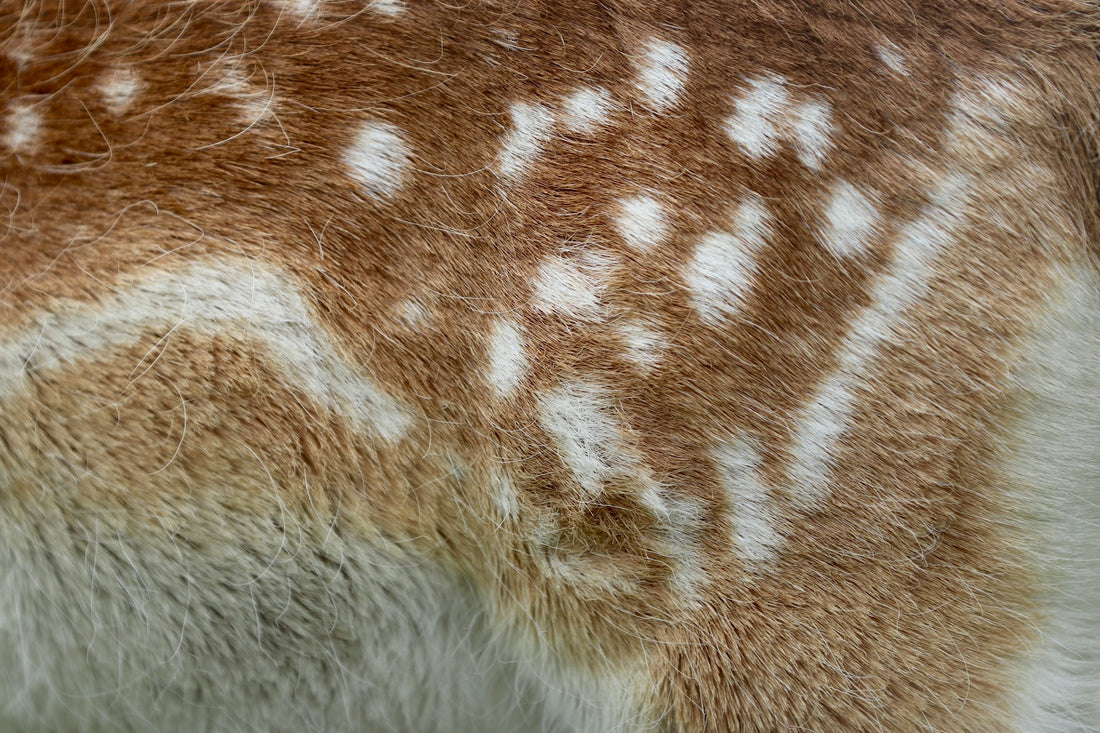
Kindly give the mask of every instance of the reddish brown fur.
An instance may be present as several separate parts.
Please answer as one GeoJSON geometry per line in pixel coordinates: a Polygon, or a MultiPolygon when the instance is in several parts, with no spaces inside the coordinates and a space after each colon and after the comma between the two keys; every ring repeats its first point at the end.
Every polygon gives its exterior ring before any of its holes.
{"type": "MultiPolygon", "coordinates": [[[[233,512],[272,479],[286,504],[324,526],[338,512],[343,530],[407,540],[470,578],[515,632],[550,629],[541,639],[581,666],[596,658],[646,659],[654,682],[651,705],[669,730],[1003,730],[1008,679],[1033,630],[1030,577],[998,487],[998,436],[1011,408],[999,386],[1059,263],[1084,261],[1097,240],[1095,117],[1097,7],[1073,0],[982,2],[539,2],[413,3],[401,19],[380,20],[355,3],[325,2],[322,17],[301,23],[261,3],[6,3],[0,11],[0,47],[32,49],[26,66],[0,55],[0,105],[34,103],[45,122],[36,148],[0,159],[8,229],[0,249],[5,330],[72,299],[93,302],[150,273],[213,257],[252,259],[294,278],[347,360],[364,365],[419,421],[407,443],[379,445],[273,374],[245,337],[184,334],[147,355],[163,333],[153,330],[136,346],[36,378],[37,392],[8,410],[7,423],[37,427],[7,436],[6,464],[33,473],[93,464],[98,471],[68,502],[118,506],[150,528],[220,476],[239,476],[239,494],[217,496],[233,512]],[[976,193],[975,219],[911,321],[922,337],[884,350],[879,372],[890,376],[860,401],[828,502],[813,514],[782,508],[787,541],[772,573],[760,575],[730,554],[728,507],[708,451],[715,434],[750,433],[762,447],[766,480],[781,488],[796,412],[836,364],[838,350],[904,224],[918,217],[947,160],[944,121],[956,93],[982,78],[1013,78],[1028,101],[1004,138],[1048,174],[1046,180],[1002,180],[977,145],[970,168],[987,184],[976,193]],[[611,387],[628,442],[663,485],[703,508],[698,540],[708,579],[697,606],[676,598],[659,528],[630,477],[609,482],[606,502],[586,503],[535,416],[539,394],[593,374],[611,387]],[[582,83],[607,87],[615,101],[633,100],[637,40],[653,35],[682,45],[692,59],[683,105],[663,115],[624,105],[595,136],[557,135],[519,183],[502,185],[493,170],[512,102],[555,103],[582,83]],[[681,275],[696,241],[723,225],[746,190],[764,197],[779,224],[759,268],[764,283],[739,320],[717,327],[699,321],[681,275]],[[765,162],[748,161],[721,128],[743,80],[766,70],[787,78],[789,90],[830,104],[837,124],[833,151],[821,174],[800,166],[789,146],[765,162]],[[623,261],[608,287],[608,319],[581,326],[531,307],[531,278],[562,242],[616,253],[623,261]],[[385,119],[407,133],[416,172],[389,203],[365,197],[340,163],[359,121],[385,119]],[[878,192],[883,228],[855,267],[815,246],[826,184],[838,177],[878,192]],[[499,314],[513,314],[526,332],[529,370],[515,398],[496,401],[483,380],[487,334],[499,314]],[[611,221],[618,198],[651,189],[673,204],[669,243],[643,255],[618,242],[611,221]],[[246,130],[227,94],[202,94],[237,55],[261,88],[270,79],[279,98],[274,114],[246,130]],[[671,347],[653,373],[643,374],[624,360],[617,321],[641,313],[671,338],[671,347]],[[109,115],[93,85],[118,64],[134,65],[145,86],[124,118],[109,115]],[[614,596],[546,574],[545,552],[618,574],[626,588],[614,596]],[[499,464],[514,474],[521,513],[502,528],[483,486],[499,464]],[[886,74],[873,49],[886,38],[908,59],[909,77],[886,74]],[[417,330],[394,318],[399,302],[421,299],[431,320],[417,330]],[[547,518],[561,531],[549,550],[534,540],[547,518]],[[47,447],[59,425],[77,442],[47,447]],[[184,442],[177,412],[186,401],[189,422],[184,442]],[[498,28],[515,34],[515,50],[499,43],[498,28]]],[[[26,504],[41,500],[15,482],[8,491],[26,504]]]]}

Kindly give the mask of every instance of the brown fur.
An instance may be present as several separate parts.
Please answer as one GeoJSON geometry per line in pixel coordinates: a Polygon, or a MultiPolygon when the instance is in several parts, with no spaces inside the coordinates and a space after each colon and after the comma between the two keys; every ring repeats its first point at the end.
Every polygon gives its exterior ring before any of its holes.
{"type": "Polygon", "coordinates": [[[1096,256],[1096,5],[1073,0],[980,2],[545,2],[412,3],[402,19],[380,20],[353,2],[325,2],[321,16],[302,22],[263,3],[7,3],[0,7],[0,48],[29,50],[25,65],[0,55],[0,106],[32,104],[44,121],[34,147],[0,158],[7,227],[0,249],[4,332],[13,333],[43,310],[102,300],[146,276],[210,258],[253,260],[291,277],[347,360],[362,365],[417,417],[409,439],[391,446],[368,437],[276,375],[247,335],[149,332],[133,347],[35,376],[36,392],[4,407],[5,512],[41,500],[20,475],[78,475],[66,504],[117,507],[134,523],[155,527],[212,485],[228,511],[249,511],[251,493],[273,485],[287,506],[312,521],[408,542],[465,576],[491,601],[505,627],[552,647],[573,664],[644,659],[652,679],[649,713],[671,730],[1003,730],[1014,666],[1034,633],[1031,576],[999,482],[999,435],[1012,406],[1002,389],[1014,354],[1061,265],[1096,256]],[[829,500],[816,512],[779,502],[784,545],[773,570],[760,575],[729,552],[730,511],[709,452],[715,434],[749,433],[762,448],[762,476],[781,496],[797,411],[837,366],[838,350],[903,226],[919,216],[938,177],[952,165],[974,174],[971,220],[915,311],[909,338],[886,345],[842,443],[829,500]],[[707,579],[694,605],[677,596],[660,524],[639,499],[638,477],[609,479],[604,501],[587,502],[536,416],[540,394],[593,375],[610,389],[626,445],[671,493],[700,506],[697,547],[707,579]],[[761,282],[738,319],[716,326],[699,321],[682,276],[696,242],[728,220],[747,190],[767,200],[777,224],[759,265],[761,282]],[[789,145],[762,163],[745,158],[721,127],[744,80],[765,70],[784,76],[792,93],[829,103],[835,124],[833,148],[820,173],[801,167],[789,145]],[[554,104],[581,84],[604,86],[616,102],[612,122],[592,135],[556,134],[518,183],[500,184],[494,166],[513,102],[554,104]],[[544,257],[564,249],[566,259],[597,248],[620,258],[606,291],[606,319],[582,324],[532,307],[532,282],[544,257]],[[384,119],[407,134],[415,172],[390,202],[365,197],[340,163],[358,122],[384,119]],[[816,244],[828,183],[840,177],[876,193],[882,223],[865,256],[841,262],[816,244]],[[632,102],[639,39],[654,35],[687,49],[692,66],[681,106],[657,115],[632,102]],[[945,121],[956,95],[996,77],[1013,79],[1023,99],[1003,127],[947,153],[945,121]],[[672,215],[667,243],[641,254],[617,240],[612,221],[617,200],[641,190],[656,191],[672,215]],[[522,325],[529,368],[516,395],[498,401],[484,383],[488,333],[501,314],[522,325]],[[672,345],[654,370],[644,374],[625,360],[617,323],[641,313],[672,345]],[[207,92],[232,64],[276,107],[251,126],[229,93],[207,92]],[[121,63],[139,71],[142,90],[122,117],[107,111],[95,85],[121,63]],[[502,519],[483,487],[502,466],[519,491],[519,515],[502,519]],[[615,589],[565,582],[545,570],[547,555],[615,579],[615,589]],[[907,60],[910,76],[888,74],[874,50],[886,38],[907,60]],[[419,300],[430,319],[415,329],[394,315],[407,298],[419,300]]]}

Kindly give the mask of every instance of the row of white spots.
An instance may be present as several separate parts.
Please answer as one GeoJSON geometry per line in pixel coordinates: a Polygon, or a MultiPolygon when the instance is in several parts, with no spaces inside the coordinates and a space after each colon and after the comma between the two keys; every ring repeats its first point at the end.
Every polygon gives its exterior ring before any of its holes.
{"type": "MultiPolygon", "coordinates": [[[[585,86],[574,91],[561,101],[559,111],[543,103],[518,102],[510,108],[510,128],[504,139],[498,159],[498,171],[505,182],[514,182],[526,172],[545,148],[552,135],[555,124],[560,123],[566,130],[575,134],[593,134],[606,124],[615,107],[609,92],[601,86],[585,86]]],[[[646,105],[655,112],[665,112],[677,104],[682,96],[688,73],[688,60],[686,52],[680,46],[657,39],[649,39],[640,52],[637,84],[646,105]]]]}
{"type": "Polygon", "coordinates": [[[562,100],[559,111],[547,104],[522,102],[513,104],[510,109],[510,127],[503,140],[497,163],[498,172],[505,182],[515,182],[527,172],[551,139],[555,125],[560,122],[566,130],[576,134],[594,134],[607,120],[614,108],[609,92],[601,87],[581,87],[562,100]]]}
{"type": "Polygon", "coordinates": [[[970,182],[960,174],[946,174],[932,193],[930,205],[917,219],[904,227],[894,246],[892,258],[885,271],[874,283],[869,304],[854,322],[840,350],[837,369],[822,382],[796,422],[792,442],[789,475],[791,495],[804,510],[814,509],[827,495],[832,461],[842,436],[847,431],[859,388],[865,381],[865,374],[886,344],[897,338],[906,312],[926,295],[937,259],[955,240],[963,221],[961,213],[966,208],[970,182]]]}
{"type": "Polygon", "coordinates": [[[744,93],[733,101],[734,111],[725,121],[725,128],[728,135],[749,157],[760,158],[774,154],[784,139],[792,140],[800,161],[811,170],[818,170],[830,150],[833,130],[831,109],[825,102],[811,99],[796,103],[787,87],[786,80],[777,75],[770,74],[748,79],[744,93]]]}
{"type": "Polygon", "coordinates": [[[7,398],[21,393],[30,387],[26,370],[53,370],[135,345],[152,330],[163,330],[167,341],[178,329],[211,336],[235,335],[258,343],[269,353],[272,365],[282,371],[287,385],[303,391],[321,404],[374,435],[393,442],[405,436],[414,421],[409,410],[383,391],[371,378],[344,360],[324,329],[315,323],[307,305],[285,276],[257,269],[254,263],[217,262],[193,264],[178,272],[161,272],[118,289],[118,293],[95,304],[75,302],[39,314],[22,331],[5,337],[0,352],[0,394],[7,398]]]}
{"type": "MultiPolygon", "coordinates": [[[[42,133],[44,125],[41,113],[34,104],[20,102],[12,105],[4,119],[3,144],[9,153],[24,154],[33,152],[42,133]]],[[[141,82],[136,73],[128,67],[119,67],[105,74],[100,81],[97,88],[105,106],[111,114],[118,116],[126,111],[141,90],[141,82]]]]}
{"type": "MultiPolygon", "coordinates": [[[[872,287],[869,305],[856,318],[839,351],[837,368],[825,377],[795,419],[784,488],[797,511],[812,512],[827,498],[834,461],[867,375],[885,345],[899,338],[906,313],[927,294],[937,258],[954,242],[963,223],[969,183],[965,177],[948,172],[931,194],[928,208],[900,232],[890,263],[872,287]]],[[[735,436],[714,448],[714,459],[731,508],[732,542],[736,552],[749,566],[763,568],[773,561],[784,538],[777,530],[778,516],[769,490],[760,473],[761,457],[758,445],[743,436],[735,436]]],[[[851,255],[869,236],[875,216],[867,199],[842,181],[834,198],[834,207],[848,212],[843,215],[831,215],[833,233],[827,237],[829,248],[839,256],[851,255]]],[[[733,287],[713,288],[707,294],[738,292],[745,279],[736,276],[733,287]]],[[[742,246],[731,243],[720,251],[742,252],[742,246]]],[[[746,268],[735,255],[729,269],[746,268]]],[[[713,308],[713,300],[707,300],[707,307],[713,308]]]]}
{"type": "Polygon", "coordinates": [[[685,279],[692,296],[693,303],[705,322],[715,324],[726,318],[735,316],[745,304],[746,296],[754,281],[758,264],[757,257],[765,247],[771,232],[770,216],[762,198],[755,194],[748,194],[737,209],[731,230],[708,233],[696,248],[686,270],[685,279]]]}

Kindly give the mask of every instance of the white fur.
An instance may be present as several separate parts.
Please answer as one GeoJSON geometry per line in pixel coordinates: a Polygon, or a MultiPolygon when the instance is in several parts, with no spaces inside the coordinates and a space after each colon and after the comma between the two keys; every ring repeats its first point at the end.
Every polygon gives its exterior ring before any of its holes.
{"type": "Polygon", "coordinates": [[[606,255],[589,251],[585,251],[570,259],[559,256],[552,256],[544,261],[534,281],[534,306],[539,310],[579,320],[598,320],[604,317],[604,304],[602,299],[614,261],[606,255]]]}
{"type": "Polygon", "coordinates": [[[776,519],[768,488],[763,482],[759,473],[761,460],[758,447],[742,436],[720,443],[713,452],[730,507],[732,527],[732,541],[736,554],[752,568],[765,565],[773,560],[781,538],[775,528],[776,519]]]}
{"type": "Polygon", "coordinates": [[[524,337],[518,325],[512,319],[501,319],[496,322],[490,335],[488,351],[489,360],[488,381],[495,394],[499,397],[505,397],[512,394],[522,382],[527,366],[524,337]]]}
{"type": "Polygon", "coordinates": [[[604,87],[582,87],[563,99],[561,121],[569,131],[579,134],[592,134],[609,122],[609,118],[612,108],[610,93],[604,87]]]}
{"type": "Polygon", "coordinates": [[[642,372],[649,372],[658,365],[669,346],[667,339],[651,325],[641,318],[632,318],[618,324],[618,330],[625,343],[625,354],[642,372]]]}
{"type": "Polygon", "coordinates": [[[276,5],[281,9],[299,21],[303,21],[312,18],[318,11],[322,0],[274,0],[276,5]]]}
{"type": "Polygon", "coordinates": [[[406,4],[405,0],[370,0],[368,4],[371,10],[382,15],[390,17],[398,17],[404,14],[406,10],[406,4]]]}
{"type": "Polygon", "coordinates": [[[140,78],[134,69],[130,67],[119,67],[106,74],[100,82],[99,89],[106,107],[114,115],[118,116],[124,114],[130,107],[134,100],[141,91],[142,85],[140,78]]]}
{"type": "Polygon", "coordinates": [[[831,149],[833,129],[831,108],[826,102],[814,100],[800,104],[791,111],[790,132],[794,140],[797,154],[801,162],[811,170],[818,171],[831,149]]]}
{"type": "MultiPolygon", "coordinates": [[[[635,701],[642,682],[638,671],[609,668],[591,676],[560,663],[531,643],[502,634],[501,622],[463,579],[399,545],[348,538],[344,533],[296,524],[274,499],[245,513],[201,501],[186,515],[163,518],[165,529],[142,531],[110,511],[90,513],[64,504],[67,487],[45,487],[52,505],[37,507],[34,530],[5,514],[0,523],[0,682],[0,729],[11,732],[136,730],[297,732],[315,730],[346,732],[488,733],[640,730],[635,701]]],[[[201,488],[235,495],[240,485],[201,488]]]]}
{"type": "Polygon", "coordinates": [[[1029,552],[1042,583],[1040,637],[1017,671],[1017,697],[1012,701],[1020,733],[1098,733],[1100,727],[1100,584],[1096,581],[1100,560],[1100,315],[1100,280],[1095,272],[1081,267],[1062,272],[1064,287],[1051,296],[1046,315],[1038,321],[1014,375],[1014,396],[1019,402],[1021,419],[1013,425],[1004,448],[1007,474],[1018,489],[1014,499],[1027,509],[1024,520],[1029,552]]]}
{"type": "Polygon", "coordinates": [[[669,224],[662,204],[650,194],[640,194],[619,201],[615,225],[620,235],[627,244],[641,252],[651,250],[663,241],[668,235],[669,224]]]}
{"type": "Polygon", "coordinates": [[[875,52],[880,61],[891,71],[902,76],[909,76],[908,66],[905,57],[893,45],[888,42],[876,46],[875,52]]]}
{"type": "Polygon", "coordinates": [[[658,113],[667,112],[679,102],[684,90],[689,70],[689,62],[686,50],[676,44],[652,37],[642,51],[638,73],[638,86],[643,95],[644,102],[649,108],[658,113]]]}
{"type": "Polygon", "coordinates": [[[821,239],[826,248],[838,258],[847,258],[862,254],[876,232],[879,225],[881,216],[873,200],[845,180],[839,179],[833,185],[825,213],[826,224],[821,239]]]}
{"type": "Polygon", "coordinates": [[[381,200],[393,196],[401,187],[409,172],[411,152],[401,131],[392,124],[378,121],[368,121],[361,126],[352,145],[345,151],[344,160],[352,176],[370,197],[381,200]]]}
{"type": "Polygon", "coordinates": [[[743,95],[734,100],[734,112],[725,122],[726,132],[750,157],[757,158],[773,154],[777,150],[780,140],[780,130],[777,126],[780,116],[784,114],[790,104],[790,98],[784,78],[774,75],[768,75],[747,80],[747,88],[743,95]]]}
{"type": "Polygon", "coordinates": [[[394,310],[394,316],[396,320],[406,327],[415,330],[419,330],[429,323],[433,317],[431,312],[419,298],[409,297],[397,304],[394,310]]]}
{"type": "Polygon", "coordinates": [[[512,128],[506,135],[499,155],[498,164],[499,173],[505,179],[510,181],[520,178],[529,168],[542,151],[551,134],[554,122],[554,115],[545,105],[526,103],[513,104],[510,110],[512,128]]]}
{"type": "Polygon", "coordinates": [[[159,330],[168,341],[178,329],[211,335],[231,334],[256,342],[269,352],[272,364],[282,369],[286,383],[309,394],[330,410],[353,421],[357,426],[387,440],[400,440],[414,424],[411,412],[345,360],[326,332],[314,322],[309,309],[295,290],[285,284],[289,278],[255,268],[253,264],[224,261],[195,264],[179,272],[160,272],[119,289],[119,294],[95,303],[60,304],[51,313],[40,313],[18,333],[7,335],[0,345],[0,399],[30,389],[28,370],[50,370],[137,343],[159,330]]]}
{"type": "Polygon", "coordinates": [[[541,395],[538,400],[538,417],[540,425],[555,442],[560,457],[586,495],[593,499],[601,494],[606,481],[618,475],[634,474],[638,467],[633,455],[626,450],[620,425],[608,390],[595,382],[571,381],[541,395]]]}
{"type": "Polygon", "coordinates": [[[746,295],[754,284],[757,267],[757,257],[766,246],[770,231],[770,217],[763,199],[750,193],[740,205],[734,217],[733,232],[714,232],[706,235],[696,248],[685,274],[686,283],[692,295],[692,301],[704,321],[713,324],[736,315],[744,305],[746,295]]]}
{"type": "Polygon", "coordinates": [[[36,145],[42,129],[42,117],[35,107],[25,104],[19,104],[10,109],[6,117],[5,124],[6,128],[3,139],[4,144],[11,153],[30,153],[36,145]]]}

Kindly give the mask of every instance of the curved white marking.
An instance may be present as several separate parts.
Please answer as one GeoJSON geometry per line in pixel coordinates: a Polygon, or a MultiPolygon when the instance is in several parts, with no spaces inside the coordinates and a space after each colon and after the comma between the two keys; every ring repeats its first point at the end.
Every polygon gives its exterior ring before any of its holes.
{"type": "Polygon", "coordinates": [[[167,340],[178,328],[209,336],[227,336],[258,341],[270,355],[270,363],[284,372],[286,385],[302,390],[333,412],[387,440],[395,441],[403,437],[414,423],[410,412],[342,357],[326,331],[315,323],[309,308],[285,276],[252,267],[249,263],[203,262],[176,272],[161,272],[119,288],[119,293],[97,303],[75,302],[59,304],[39,314],[21,332],[4,338],[0,350],[0,396],[13,396],[28,388],[27,370],[48,371],[103,356],[114,350],[139,343],[153,331],[164,331],[167,340]]]}

